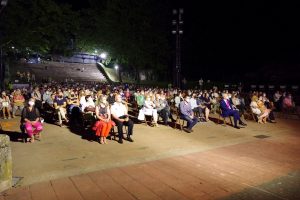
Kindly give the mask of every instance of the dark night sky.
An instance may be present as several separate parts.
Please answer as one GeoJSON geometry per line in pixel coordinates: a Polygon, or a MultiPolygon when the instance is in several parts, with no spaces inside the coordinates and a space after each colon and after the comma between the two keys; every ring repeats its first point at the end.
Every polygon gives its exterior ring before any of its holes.
{"type": "MultiPolygon", "coordinates": [[[[193,66],[201,69],[208,79],[210,77],[217,72],[210,69],[214,68],[218,70],[217,77],[222,78],[223,75],[231,74],[234,69],[243,73],[249,71],[249,68],[258,69],[267,64],[290,63],[292,64],[299,63],[300,49],[299,30],[298,26],[300,18],[299,11],[299,5],[286,3],[263,3],[263,0],[256,3],[252,1],[224,1],[217,3],[214,1],[206,1],[201,3],[197,7],[196,3],[186,2],[183,6],[185,9],[185,23],[186,21],[184,40],[184,64],[183,68],[189,69],[193,66]],[[225,71],[224,68],[233,70],[225,71]]],[[[192,75],[192,72],[187,75],[192,75]]]]}
{"type": "MultiPolygon", "coordinates": [[[[269,64],[298,64],[300,56],[300,33],[299,29],[300,13],[300,3],[290,3],[287,1],[275,2],[277,1],[242,1],[238,0],[224,1],[200,1],[184,0],[186,1],[175,0],[170,7],[170,12],[172,12],[172,8],[180,7],[184,7],[184,32],[182,44],[183,48],[182,53],[182,69],[185,76],[196,80],[200,77],[208,79],[223,79],[227,76],[233,74],[232,78],[249,71],[255,71],[269,64]]],[[[59,0],[70,3],[77,7],[81,7],[81,4],[70,0],[59,0]]],[[[85,2],[84,6],[88,6],[85,2]]]]}

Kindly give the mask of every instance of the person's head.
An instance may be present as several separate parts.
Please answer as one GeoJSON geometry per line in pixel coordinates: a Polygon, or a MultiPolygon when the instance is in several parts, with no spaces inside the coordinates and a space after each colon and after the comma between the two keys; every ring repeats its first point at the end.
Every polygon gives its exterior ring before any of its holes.
{"type": "Polygon", "coordinates": [[[261,101],[263,101],[263,96],[259,96],[258,100],[261,101]]]}
{"type": "Polygon", "coordinates": [[[151,101],[151,96],[149,95],[146,96],[146,101],[151,101]]]}
{"type": "Polygon", "coordinates": [[[155,95],[155,99],[157,100],[161,99],[161,95],[158,93],[156,94],[155,95]]]}
{"type": "Polygon", "coordinates": [[[16,95],[21,95],[21,91],[22,90],[18,89],[13,93],[16,95]]]}
{"type": "Polygon", "coordinates": [[[32,98],[30,98],[28,102],[29,107],[33,107],[35,104],[35,100],[32,98]]]}
{"type": "Polygon", "coordinates": [[[62,99],[64,96],[65,95],[61,92],[59,92],[57,96],[58,98],[62,99]]]}
{"type": "Polygon", "coordinates": [[[71,91],[70,93],[70,97],[73,98],[75,97],[75,95],[74,91],[71,91]]]}
{"type": "Polygon", "coordinates": [[[1,95],[4,96],[6,96],[6,92],[4,91],[2,91],[1,95]]]}
{"type": "Polygon", "coordinates": [[[115,97],[115,101],[119,103],[123,102],[122,101],[122,98],[120,94],[116,94],[115,97]]]}
{"type": "Polygon", "coordinates": [[[102,95],[100,98],[100,99],[99,103],[102,104],[106,105],[107,103],[107,96],[106,95],[102,95]]]}
{"type": "Polygon", "coordinates": [[[227,93],[223,93],[222,95],[223,99],[224,99],[228,100],[229,98],[227,93]]]}
{"type": "Polygon", "coordinates": [[[191,98],[189,97],[191,96],[186,95],[184,98],[185,102],[189,103],[191,98]]]}

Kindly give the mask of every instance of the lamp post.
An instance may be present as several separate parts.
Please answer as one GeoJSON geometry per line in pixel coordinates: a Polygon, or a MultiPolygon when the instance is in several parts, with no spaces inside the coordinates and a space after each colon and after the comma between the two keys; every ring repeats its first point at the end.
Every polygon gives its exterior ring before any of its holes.
{"type": "Polygon", "coordinates": [[[183,25],[182,15],[183,13],[183,8],[178,8],[180,9],[173,9],[173,17],[172,24],[173,28],[172,30],[172,34],[176,35],[176,53],[175,66],[173,69],[173,81],[175,86],[179,88],[181,87],[181,45],[181,38],[180,38],[183,33],[182,27],[183,25]]]}
{"type": "Polygon", "coordinates": [[[119,82],[122,82],[121,79],[119,67],[120,66],[116,64],[114,67],[116,71],[116,73],[118,76],[119,82]]]}
{"type": "Polygon", "coordinates": [[[0,0],[0,4],[1,8],[0,9],[0,14],[6,5],[7,5],[8,1],[9,0],[0,0]]]}
{"type": "MultiPolygon", "coordinates": [[[[3,65],[3,46],[5,46],[0,43],[0,88],[3,89],[4,89],[4,83],[5,69],[3,65]]],[[[0,0],[0,15],[7,4],[9,2],[7,1],[9,0],[0,0]]],[[[0,35],[1,37],[1,33],[0,35]]],[[[1,38],[0,40],[1,42],[1,38]]]]}

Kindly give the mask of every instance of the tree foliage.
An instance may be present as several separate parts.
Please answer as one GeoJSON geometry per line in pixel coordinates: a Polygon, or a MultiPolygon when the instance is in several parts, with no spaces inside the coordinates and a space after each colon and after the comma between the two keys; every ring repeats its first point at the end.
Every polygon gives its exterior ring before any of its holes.
{"type": "Polygon", "coordinates": [[[170,11],[168,6],[169,0],[104,0],[100,1],[96,0],[90,0],[85,3],[90,5],[82,9],[72,9],[72,7],[64,4],[59,4],[52,0],[11,0],[2,16],[0,23],[0,30],[3,30],[0,40],[1,44],[9,42],[20,49],[28,48],[43,53],[55,53],[66,54],[70,51],[80,51],[91,52],[95,50],[105,50],[117,62],[126,66],[132,66],[136,69],[142,69],[149,68],[163,70],[169,60],[168,34],[171,32],[168,29],[169,20],[168,15],[170,11]],[[69,42],[73,39],[77,46],[71,46],[69,42]]]}
{"type": "Polygon", "coordinates": [[[73,33],[77,31],[79,26],[77,18],[79,17],[75,12],[71,10],[70,6],[65,5],[59,6],[51,0],[11,0],[4,12],[0,23],[0,27],[3,32],[1,40],[1,45],[9,42],[20,49],[24,49],[27,48],[37,52],[46,53],[65,53],[68,49],[68,44],[73,33]]]}

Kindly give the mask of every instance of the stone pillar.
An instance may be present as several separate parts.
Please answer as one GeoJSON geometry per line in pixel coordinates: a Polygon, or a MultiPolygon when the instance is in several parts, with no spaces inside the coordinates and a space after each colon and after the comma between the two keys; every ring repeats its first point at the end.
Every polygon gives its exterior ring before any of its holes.
{"type": "Polygon", "coordinates": [[[6,135],[0,135],[0,192],[1,192],[11,187],[12,185],[12,161],[10,143],[10,138],[6,135]]]}

